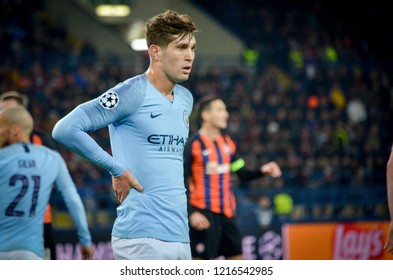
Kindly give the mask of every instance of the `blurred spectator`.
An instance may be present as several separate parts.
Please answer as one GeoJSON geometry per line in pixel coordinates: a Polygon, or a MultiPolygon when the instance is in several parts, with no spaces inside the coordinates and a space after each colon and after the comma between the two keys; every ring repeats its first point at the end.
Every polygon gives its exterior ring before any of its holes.
{"type": "Polygon", "coordinates": [[[257,202],[257,207],[256,205],[255,213],[258,225],[265,229],[265,228],[269,228],[273,220],[274,216],[274,208],[272,204],[271,200],[269,196],[264,195],[259,198],[257,202]]]}
{"type": "Polygon", "coordinates": [[[279,223],[285,222],[289,220],[293,210],[294,206],[294,201],[290,193],[289,193],[283,189],[284,185],[284,182],[282,178],[278,178],[275,183],[274,185],[275,193],[273,196],[273,203],[275,218],[279,223]]]}
{"type": "Polygon", "coordinates": [[[363,122],[367,120],[367,113],[366,108],[363,102],[359,99],[352,99],[348,102],[347,107],[347,113],[349,121],[355,123],[363,122]]]}

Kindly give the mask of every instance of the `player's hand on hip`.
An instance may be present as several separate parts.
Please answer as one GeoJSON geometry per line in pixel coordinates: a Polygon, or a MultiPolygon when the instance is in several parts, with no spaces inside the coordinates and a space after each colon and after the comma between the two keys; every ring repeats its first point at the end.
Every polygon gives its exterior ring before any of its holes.
{"type": "Polygon", "coordinates": [[[274,177],[280,177],[282,173],[280,168],[276,162],[272,161],[261,166],[261,169],[260,169],[263,174],[266,175],[274,177]]]}
{"type": "Polygon", "coordinates": [[[138,192],[143,192],[143,188],[138,181],[134,176],[129,170],[126,170],[123,174],[118,177],[112,177],[112,183],[115,194],[119,202],[122,203],[127,196],[131,188],[135,188],[138,192]]]}
{"type": "Polygon", "coordinates": [[[190,216],[190,225],[197,230],[204,230],[209,228],[210,227],[210,223],[206,216],[201,213],[197,211],[194,211],[190,216]]]}

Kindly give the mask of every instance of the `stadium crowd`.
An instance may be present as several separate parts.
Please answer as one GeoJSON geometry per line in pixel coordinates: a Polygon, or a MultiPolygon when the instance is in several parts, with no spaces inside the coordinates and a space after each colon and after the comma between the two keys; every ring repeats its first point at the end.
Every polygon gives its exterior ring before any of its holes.
{"type": "MultiPolygon", "coordinates": [[[[194,69],[186,86],[194,93],[195,105],[205,94],[218,94],[225,100],[230,113],[229,130],[248,165],[255,168],[261,162],[267,162],[273,159],[279,164],[283,172],[283,179],[262,178],[248,185],[249,190],[276,188],[284,188],[300,191],[337,186],[341,188],[371,188],[385,185],[385,168],[393,137],[392,127],[393,109],[391,58],[382,57],[372,48],[357,45],[358,39],[344,32],[333,33],[319,22],[318,14],[302,12],[298,9],[270,10],[268,6],[249,7],[244,14],[242,31],[233,26],[234,33],[244,31],[246,46],[242,63],[233,67],[212,67],[205,71],[194,69]],[[248,56],[250,50],[254,52],[254,56],[248,56]]],[[[53,20],[45,11],[43,1],[3,1],[0,16],[0,91],[16,90],[29,96],[30,110],[39,128],[50,132],[57,120],[66,114],[79,103],[97,96],[116,83],[136,74],[131,67],[121,64],[121,57],[112,56],[100,57],[92,44],[76,38],[53,20]]],[[[86,205],[87,211],[108,208],[114,210],[115,201],[113,197],[109,174],[59,146],[86,205]]],[[[110,152],[109,140],[105,129],[93,134],[95,139],[110,152]]],[[[194,117],[191,121],[191,131],[197,128],[194,117]]]]}

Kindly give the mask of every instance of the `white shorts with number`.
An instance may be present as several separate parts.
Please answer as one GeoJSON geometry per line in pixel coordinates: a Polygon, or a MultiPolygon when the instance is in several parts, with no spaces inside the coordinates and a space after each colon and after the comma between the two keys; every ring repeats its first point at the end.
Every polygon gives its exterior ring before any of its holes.
{"type": "Polygon", "coordinates": [[[119,238],[112,235],[112,241],[113,253],[115,260],[191,260],[191,252],[189,243],[175,242],[167,242],[152,238],[141,238],[129,239],[119,238]]]}

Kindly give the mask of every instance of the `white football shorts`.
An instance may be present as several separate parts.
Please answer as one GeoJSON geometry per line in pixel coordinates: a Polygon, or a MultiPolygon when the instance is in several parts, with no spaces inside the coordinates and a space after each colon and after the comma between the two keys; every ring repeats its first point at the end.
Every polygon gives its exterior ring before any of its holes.
{"type": "Polygon", "coordinates": [[[191,260],[191,252],[189,243],[175,242],[167,242],[163,241],[153,238],[140,238],[126,239],[112,236],[112,243],[113,253],[115,260],[191,260]]]}

